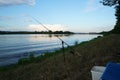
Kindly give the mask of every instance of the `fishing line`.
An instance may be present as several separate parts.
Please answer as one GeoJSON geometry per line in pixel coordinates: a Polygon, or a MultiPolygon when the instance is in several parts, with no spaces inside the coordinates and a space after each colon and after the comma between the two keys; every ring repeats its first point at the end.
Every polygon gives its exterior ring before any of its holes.
{"type": "MultiPolygon", "coordinates": [[[[60,37],[55,35],[61,42],[62,43],[62,47],[64,60],[64,64],[66,69],[67,69],[66,63],[65,50],[64,43],[66,45],[68,45],[66,46],[70,48],[70,53],[74,54],[74,58],[76,62],[75,53],[79,56],[81,57],[81,55],[74,49],[70,47],[70,45],[60,38],[60,37]]],[[[50,32],[53,32],[48,28],[35,18],[31,16],[30,17],[34,20],[39,24],[44,27],[44,28],[50,32]]],[[[76,79],[76,74],[75,76],[76,72],[77,71],[74,71],[74,75],[73,79],[76,79]]],[[[76,67],[75,68],[76,70],[76,67]]],[[[68,72],[67,71],[67,73],[68,73],[68,72]]]]}
{"type": "MultiPolygon", "coordinates": [[[[62,48],[64,48],[64,44],[68,46],[66,47],[70,47],[71,50],[70,53],[75,54],[75,53],[79,56],[81,56],[79,53],[72,48],[71,49],[70,45],[63,40],[58,36],[56,36],[62,43],[62,48]]],[[[53,32],[48,28],[35,18],[29,15],[26,15],[32,18],[34,20],[39,24],[44,27],[44,28],[50,32],[53,32]]],[[[64,52],[64,51],[63,50],[63,52],[64,52]]]]}

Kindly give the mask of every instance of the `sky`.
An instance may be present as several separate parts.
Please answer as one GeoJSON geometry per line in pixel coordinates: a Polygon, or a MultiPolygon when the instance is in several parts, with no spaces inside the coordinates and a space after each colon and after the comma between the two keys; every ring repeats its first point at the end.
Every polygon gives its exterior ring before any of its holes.
{"type": "Polygon", "coordinates": [[[37,20],[48,28],[53,31],[59,30],[77,32],[97,32],[108,31],[114,28],[114,27],[116,20],[115,15],[114,17],[115,12],[114,7],[110,7],[104,6],[99,2],[102,0],[0,0],[0,30],[7,31],[42,31],[46,30],[33,19],[33,18],[37,19],[37,20]]]}

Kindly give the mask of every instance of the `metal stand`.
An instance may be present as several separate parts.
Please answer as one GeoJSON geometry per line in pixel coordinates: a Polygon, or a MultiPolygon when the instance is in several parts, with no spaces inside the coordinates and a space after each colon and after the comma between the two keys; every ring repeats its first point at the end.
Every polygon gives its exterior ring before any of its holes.
{"type": "Polygon", "coordinates": [[[64,42],[63,40],[62,42],[62,48],[63,52],[64,62],[66,61],[65,54],[64,42]]]}

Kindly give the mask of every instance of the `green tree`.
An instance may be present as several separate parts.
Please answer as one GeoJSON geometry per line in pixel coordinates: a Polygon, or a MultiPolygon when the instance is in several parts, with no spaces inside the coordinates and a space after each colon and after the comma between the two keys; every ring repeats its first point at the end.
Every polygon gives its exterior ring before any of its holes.
{"type": "Polygon", "coordinates": [[[115,13],[116,19],[117,19],[116,24],[113,30],[109,32],[116,33],[120,33],[120,0],[104,0],[100,2],[104,4],[103,5],[107,6],[111,6],[109,7],[114,6],[116,11],[115,13]]]}

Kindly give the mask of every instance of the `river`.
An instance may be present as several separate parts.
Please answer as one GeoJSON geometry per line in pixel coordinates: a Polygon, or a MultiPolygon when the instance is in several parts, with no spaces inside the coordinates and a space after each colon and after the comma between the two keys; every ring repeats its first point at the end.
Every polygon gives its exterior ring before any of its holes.
{"type": "MultiPolygon", "coordinates": [[[[0,35],[0,66],[9,65],[9,64],[13,64],[17,63],[17,62],[20,58],[27,57],[28,57],[30,53],[34,53],[35,57],[36,56],[43,54],[45,52],[50,52],[60,49],[62,45],[61,46],[61,41],[56,37],[56,35],[40,34],[14,34],[12,35],[0,35]]],[[[58,36],[68,44],[70,45],[74,45],[76,41],[79,43],[83,42],[84,41],[88,41],[100,35],[96,35],[80,34],[75,34],[71,35],[65,34],[66,35],[60,34],[58,35],[57,36],[58,36]]]]}

